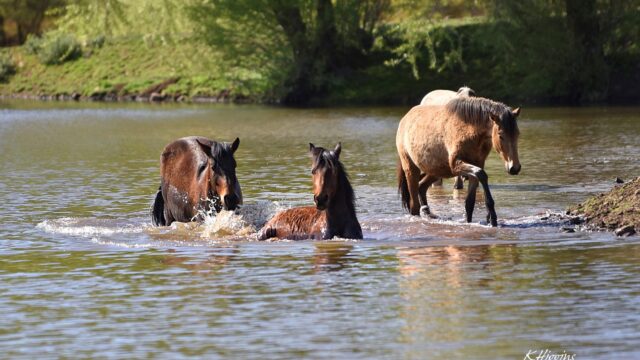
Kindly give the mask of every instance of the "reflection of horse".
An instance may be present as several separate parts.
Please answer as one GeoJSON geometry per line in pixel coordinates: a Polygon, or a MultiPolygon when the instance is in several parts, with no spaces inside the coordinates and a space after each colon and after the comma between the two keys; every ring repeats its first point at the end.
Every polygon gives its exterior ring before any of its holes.
{"type": "MultiPolygon", "coordinates": [[[[475,91],[470,88],[465,86],[458,89],[458,91],[456,92],[449,90],[434,90],[428,93],[421,101],[420,105],[445,105],[451,100],[457,97],[472,97],[476,96],[475,91]]],[[[454,189],[463,189],[463,180],[462,176],[457,176],[454,185],[454,189]]],[[[442,186],[442,179],[438,179],[431,185],[436,186],[442,186]]],[[[424,177],[424,174],[421,174],[421,177],[424,177]]]]}
{"type": "Polygon", "coordinates": [[[236,163],[233,155],[239,145],[238,137],[232,144],[216,142],[203,137],[185,137],[177,140],[167,145],[161,156],[161,184],[152,208],[152,218],[154,225],[169,225],[175,221],[185,222],[193,220],[198,214],[199,210],[210,210],[210,200],[215,201],[215,210],[219,212],[222,208],[233,211],[242,201],[241,189],[236,177],[236,163]]]}
{"type": "Polygon", "coordinates": [[[339,158],[341,151],[341,143],[332,151],[310,144],[310,151],[312,158],[312,169],[313,187],[315,207],[302,207],[294,208],[280,212],[265,224],[258,234],[258,240],[264,240],[269,238],[306,239],[329,239],[335,237],[362,239],[362,231],[355,212],[355,196],[347,175],[339,158]]]}
{"type": "Polygon", "coordinates": [[[516,119],[519,114],[519,109],[513,110],[505,105],[488,99],[475,97],[460,97],[452,100],[443,106],[416,106],[409,111],[400,122],[396,138],[397,149],[400,159],[398,166],[398,186],[402,196],[403,205],[414,215],[419,215],[422,203],[424,212],[431,214],[427,203],[426,190],[436,179],[464,175],[469,176],[469,191],[465,202],[466,220],[470,223],[475,203],[476,192],[479,182],[483,186],[488,214],[487,220],[493,226],[497,226],[497,218],[492,197],[488,185],[488,177],[483,168],[492,146],[496,149],[504,161],[509,174],[514,175],[518,174],[521,168],[518,157],[517,144],[519,133],[516,119]],[[421,179],[421,172],[426,175],[421,179]]]}

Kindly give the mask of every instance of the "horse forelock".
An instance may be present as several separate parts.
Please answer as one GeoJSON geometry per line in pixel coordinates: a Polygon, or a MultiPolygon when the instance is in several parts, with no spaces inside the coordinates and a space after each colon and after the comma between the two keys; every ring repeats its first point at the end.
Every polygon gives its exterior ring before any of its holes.
{"type": "Polygon", "coordinates": [[[353,188],[350,183],[348,174],[340,160],[336,156],[334,152],[320,147],[316,147],[319,151],[319,155],[315,158],[312,167],[312,171],[324,166],[334,171],[337,177],[340,190],[344,192],[342,195],[347,201],[351,205],[355,208],[355,196],[353,188]]]}
{"type": "Polygon", "coordinates": [[[490,116],[494,116],[500,119],[502,129],[507,133],[511,135],[517,132],[517,123],[515,117],[513,116],[512,109],[503,103],[480,97],[458,97],[448,102],[446,106],[448,111],[457,115],[463,121],[482,126],[491,121],[490,116]]]}

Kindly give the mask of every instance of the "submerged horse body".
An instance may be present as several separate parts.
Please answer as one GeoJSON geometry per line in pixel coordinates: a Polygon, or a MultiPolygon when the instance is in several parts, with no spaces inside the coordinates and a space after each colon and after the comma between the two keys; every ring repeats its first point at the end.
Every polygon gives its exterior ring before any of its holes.
{"type": "Polygon", "coordinates": [[[222,209],[233,210],[242,202],[242,192],[235,173],[236,163],[233,156],[239,145],[238,137],[232,144],[218,142],[202,137],[193,136],[179,139],[167,145],[161,156],[161,184],[156,196],[152,209],[152,220],[155,225],[169,225],[175,221],[186,222],[196,220],[201,210],[209,211],[213,200],[216,212],[222,209]]]}
{"type": "Polygon", "coordinates": [[[415,106],[400,121],[396,137],[396,144],[399,157],[398,172],[398,185],[404,206],[414,215],[418,215],[422,204],[425,213],[430,214],[426,193],[429,186],[438,179],[463,175],[469,177],[469,191],[465,202],[466,218],[470,223],[475,202],[476,191],[479,183],[483,186],[489,221],[493,227],[497,225],[497,218],[492,197],[488,185],[488,177],[483,168],[491,148],[495,148],[504,161],[508,174],[517,175],[521,169],[517,148],[519,132],[516,119],[519,114],[519,109],[513,110],[505,105],[488,99],[476,97],[458,97],[441,106],[415,106]]]}
{"type": "Polygon", "coordinates": [[[339,158],[341,151],[340,142],[332,151],[310,144],[310,152],[312,159],[312,169],[314,200],[315,206],[291,208],[277,214],[265,224],[258,234],[258,240],[264,240],[274,238],[297,240],[306,239],[329,239],[336,237],[362,239],[362,231],[355,212],[355,196],[347,175],[339,158]]]}

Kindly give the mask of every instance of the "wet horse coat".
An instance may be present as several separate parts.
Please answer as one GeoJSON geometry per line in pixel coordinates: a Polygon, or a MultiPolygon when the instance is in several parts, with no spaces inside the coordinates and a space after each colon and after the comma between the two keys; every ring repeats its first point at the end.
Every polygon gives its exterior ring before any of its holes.
{"type": "Polygon", "coordinates": [[[396,145],[400,160],[398,166],[398,186],[402,196],[403,205],[414,215],[420,214],[420,203],[423,203],[426,213],[431,214],[427,204],[426,190],[436,179],[464,175],[469,176],[469,190],[465,205],[467,221],[471,222],[478,183],[482,184],[485,194],[485,200],[488,211],[488,220],[493,226],[497,226],[497,218],[494,207],[494,202],[488,186],[488,177],[483,168],[487,157],[492,147],[496,149],[502,158],[510,175],[517,175],[521,168],[518,157],[517,144],[519,133],[516,118],[519,114],[519,109],[512,110],[505,105],[488,99],[460,97],[452,100],[443,106],[416,106],[409,111],[400,122],[396,138],[396,145]],[[418,188],[426,189],[423,194],[418,188]]]}
{"type": "Polygon", "coordinates": [[[258,240],[265,240],[271,238],[277,238],[294,240],[309,239],[329,239],[336,237],[362,239],[362,231],[355,212],[355,196],[347,175],[339,158],[341,151],[340,144],[332,151],[310,144],[310,152],[313,160],[312,169],[314,188],[314,201],[317,206],[299,207],[286,210],[277,214],[265,224],[258,234],[258,240]]]}
{"type": "Polygon", "coordinates": [[[231,144],[221,143],[202,137],[193,136],[179,139],[167,145],[161,156],[161,184],[152,208],[152,220],[155,225],[169,225],[175,221],[186,222],[199,219],[200,211],[209,211],[211,207],[211,200],[215,202],[215,210],[219,212],[222,208],[232,210],[242,203],[242,192],[235,173],[236,162],[233,155],[239,145],[239,138],[231,144]]]}

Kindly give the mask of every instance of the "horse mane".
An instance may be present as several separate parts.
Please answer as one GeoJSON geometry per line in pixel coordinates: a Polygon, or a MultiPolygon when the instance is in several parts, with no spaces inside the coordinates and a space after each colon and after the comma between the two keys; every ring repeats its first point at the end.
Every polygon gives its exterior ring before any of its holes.
{"type": "Polygon", "coordinates": [[[448,102],[446,106],[448,111],[457,115],[464,121],[477,125],[485,125],[490,121],[490,114],[500,119],[502,129],[509,134],[515,133],[517,126],[516,120],[512,113],[512,109],[503,103],[480,97],[457,97],[448,102]]]}

